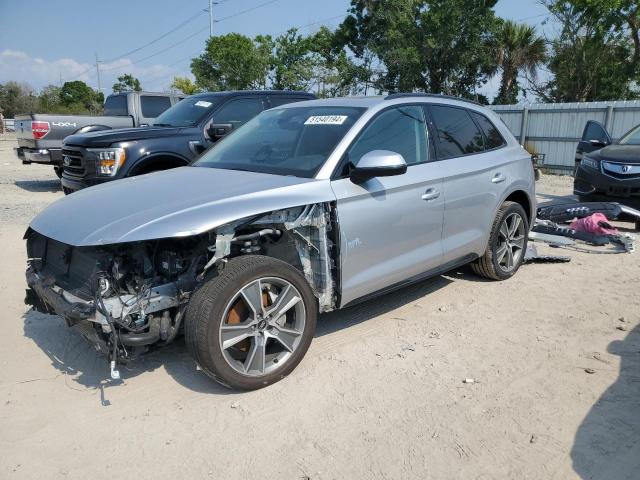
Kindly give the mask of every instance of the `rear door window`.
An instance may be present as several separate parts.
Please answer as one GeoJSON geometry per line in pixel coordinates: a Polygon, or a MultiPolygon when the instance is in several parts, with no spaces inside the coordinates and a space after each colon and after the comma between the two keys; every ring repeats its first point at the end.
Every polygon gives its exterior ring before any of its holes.
{"type": "Polygon", "coordinates": [[[482,133],[477,126],[466,109],[439,105],[431,105],[429,108],[436,128],[438,143],[439,158],[444,159],[457,157],[484,151],[484,138],[482,133]]]}
{"type": "Polygon", "coordinates": [[[485,136],[485,149],[489,150],[501,147],[506,143],[504,139],[495,126],[487,117],[477,112],[471,111],[472,116],[483,132],[485,136]]]}
{"type": "Polygon", "coordinates": [[[127,101],[126,95],[110,95],[106,100],[104,106],[104,116],[128,116],[127,101]]]}
{"type": "Polygon", "coordinates": [[[158,116],[170,107],[171,107],[171,101],[169,97],[161,96],[157,96],[143,95],[140,97],[142,116],[145,118],[155,118],[158,116]]]}
{"type": "Polygon", "coordinates": [[[213,114],[213,122],[217,124],[231,124],[234,129],[240,126],[263,111],[264,108],[262,98],[258,97],[250,97],[248,98],[240,98],[231,100],[221,106],[219,110],[213,114]]]}

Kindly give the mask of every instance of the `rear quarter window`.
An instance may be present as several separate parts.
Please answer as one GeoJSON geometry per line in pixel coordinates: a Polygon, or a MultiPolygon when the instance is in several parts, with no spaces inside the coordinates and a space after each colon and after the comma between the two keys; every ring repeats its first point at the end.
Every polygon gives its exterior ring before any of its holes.
{"type": "Polygon", "coordinates": [[[488,150],[498,148],[506,144],[506,142],[494,124],[485,116],[477,112],[472,111],[471,114],[475,121],[479,125],[485,136],[485,149],[488,150]]]}
{"type": "Polygon", "coordinates": [[[128,116],[127,101],[126,95],[110,95],[106,100],[104,106],[104,116],[128,116]]]}
{"type": "Polygon", "coordinates": [[[141,106],[142,116],[146,118],[154,118],[158,116],[166,110],[171,107],[171,101],[169,97],[160,96],[156,96],[143,95],[141,98],[141,106]]]}

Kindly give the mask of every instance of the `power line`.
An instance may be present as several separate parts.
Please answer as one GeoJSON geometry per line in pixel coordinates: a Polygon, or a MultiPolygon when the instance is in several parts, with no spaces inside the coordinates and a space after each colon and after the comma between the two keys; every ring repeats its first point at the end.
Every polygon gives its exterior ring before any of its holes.
{"type": "Polygon", "coordinates": [[[207,30],[210,26],[206,26],[203,28],[198,30],[190,35],[175,43],[159,51],[147,56],[132,62],[125,65],[120,65],[104,68],[103,67],[102,71],[106,71],[113,70],[130,67],[131,66],[137,64],[161,54],[185,42],[199,34],[207,30]]]}
{"type": "Polygon", "coordinates": [[[236,13],[230,15],[217,20],[214,19],[214,23],[218,23],[228,19],[230,19],[255,10],[268,5],[276,2],[281,0],[268,0],[270,1],[264,2],[255,6],[236,13]]]}
{"type": "Polygon", "coordinates": [[[106,63],[112,63],[112,62],[137,52],[167,37],[167,36],[183,27],[207,11],[208,10],[201,10],[179,24],[175,27],[156,38],[145,44],[132,50],[116,56],[114,58],[103,61],[106,63]]]}

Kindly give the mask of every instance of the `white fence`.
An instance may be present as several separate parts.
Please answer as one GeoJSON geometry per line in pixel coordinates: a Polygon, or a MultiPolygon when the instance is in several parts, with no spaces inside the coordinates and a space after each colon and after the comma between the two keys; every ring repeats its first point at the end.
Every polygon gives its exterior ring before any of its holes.
{"type": "Polygon", "coordinates": [[[525,106],[513,105],[503,105],[491,107],[501,118],[521,144],[538,153],[546,155],[545,164],[552,170],[566,173],[574,169],[576,147],[582,135],[587,120],[595,120],[602,123],[615,141],[634,126],[640,124],[640,101],[613,101],[605,102],[551,104],[533,104],[525,106]]]}

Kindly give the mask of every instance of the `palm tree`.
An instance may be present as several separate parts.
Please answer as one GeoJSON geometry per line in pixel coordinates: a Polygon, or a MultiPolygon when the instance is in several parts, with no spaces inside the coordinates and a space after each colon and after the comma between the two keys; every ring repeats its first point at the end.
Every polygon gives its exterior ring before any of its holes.
{"type": "Polygon", "coordinates": [[[546,50],[545,40],[537,35],[534,27],[524,24],[519,24],[508,20],[503,22],[497,35],[498,45],[497,65],[503,73],[499,93],[494,102],[495,104],[516,103],[518,93],[518,75],[523,72],[529,74],[531,78],[535,79],[538,66],[545,62],[546,50]]]}

